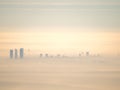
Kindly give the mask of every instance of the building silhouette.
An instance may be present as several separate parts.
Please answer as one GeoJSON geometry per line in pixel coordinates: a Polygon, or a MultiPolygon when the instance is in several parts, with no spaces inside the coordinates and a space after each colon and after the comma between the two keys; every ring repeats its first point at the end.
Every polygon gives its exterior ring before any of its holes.
{"type": "Polygon", "coordinates": [[[24,56],[24,49],[22,48],[20,48],[20,58],[23,58],[24,56]]]}
{"type": "Polygon", "coordinates": [[[48,57],[48,54],[46,52],[45,57],[48,57]]]}
{"type": "Polygon", "coordinates": [[[18,58],[18,52],[16,48],[15,51],[15,59],[18,58]]]}
{"type": "Polygon", "coordinates": [[[13,56],[13,51],[14,50],[10,49],[10,57],[12,60],[13,56]]]}
{"type": "Polygon", "coordinates": [[[86,56],[89,56],[90,55],[89,52],[86,52],[86,56]]]}
{"type": "Polygon", "coordinates": [[[22,48],[20,48],[20,58],[23,58],[24,56],[24,49],[22,48]]]}
{"type": "Polygon", "coordinates": [[[43,57],[43,54],[41,52],[40,57],[43,57]]]}

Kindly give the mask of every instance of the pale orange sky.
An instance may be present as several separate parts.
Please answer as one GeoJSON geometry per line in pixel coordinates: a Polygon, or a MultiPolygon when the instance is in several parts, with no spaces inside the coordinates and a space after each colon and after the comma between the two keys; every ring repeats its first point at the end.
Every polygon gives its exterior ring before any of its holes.
{"type": "MultiPolygon", "coordinates": [[[[25,48],[27,50],[31,50],[31,53],[38,54],[38,53],[42,53],[59,54],[57,53],[64,54],[78,54],[79,52],[83,52],[88,51],[93,54],[99,54],[116,55],[119,53],[120,53],[119,49],[120,43],[120,33],[116,32],[85,32],[75,31],[77,32],[71,31],[58,31],[54,32],[48,31],[38,32],[40,31],[35,32],[31,31],[30,32],[26,32],[20,31],[22,32],[1,32],[0,35],[0,50],[5,51],[3,52],[6,56],[7,55],[10,48],[15,49],[15,48],[19,49],[21,47],[25,48]]],[[[26,54],[28,53],[27,51],[26,54]]]]}
{"type": "Polygon", "coordinates": [[[35,50],[34,53],[36,52],[51,53],[60,53],[77,54],[80,52],[89,51],[93,54],[98,54],[96,53],[104,54],[115,55],[119,53],[120,39],[120,1],[118,0],[91,0],[89,3],[89,0],[0,0],[0,51],[1,55],[7,55],[10,48],[18,48],[22,47],[26,49],[35,50]]]}

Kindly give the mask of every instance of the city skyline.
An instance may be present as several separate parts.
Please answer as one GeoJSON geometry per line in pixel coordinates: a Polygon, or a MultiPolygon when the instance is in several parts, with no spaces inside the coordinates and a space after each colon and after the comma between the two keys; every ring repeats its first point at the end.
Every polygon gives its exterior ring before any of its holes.
{"type": "Polygon", "coordinates": [[[80,51],[89,51],[93,53],[98,53],[106,55],[113,55],[115,56],[119,54],[120,53],[119,48],[120,43],[119,38],[120,37],[119,33],[109,33],[109,34],[104,32],[102,33],[95,33],[94,31],[94,34],[90,32],[83,32],[79,33],[75,32],[66,32],[62,33],[62,32],[58,34],[58,32],[51,33],[45,32],[37,33],[32,32],[26,33],[18,33],[12,32],[8,34],[10,35],[6,37],[6,35],[9,33],[5,33],[0,36],[1,37],[0,44],[1,44],[0,51],[3,55],[7,55],[7,50],[9,50],[11,48],[17,48],[24,47],[24,48],[32,50],[36,52],[41,52],[39,51],[51,53],[53,54],[58,53],[72,54],[76,53],[80,51]],[[10,46],[7,46],[8,45],[10,46]]]}
{"type": "Polygon", "coordinates": [[[7,55],[6,51],[10,48],[14,48],[14,47],[18,48],[23,47],[27,49],[35,50],[42,50],[43,52],[56,53],[68,53],[70,54],[75,53],[79,51],[89,51],[93,53],[98,53],[106,55],[114,55],[114,56],[120,53],[120,17],[119,19],[120,13],[120,1],[118,0],[91,0],[91,3],[87,0],[73,0],[75,1],[69,0],[50,0],[52,1],[46,0],[13,0],[0,0],[0,54],[2,51],[3,55],[7,55]]]}
{"type": "MultiPolygon", "coordinates": [[[[40,57],[40,58],[44,57],[48,58],[47,57],[51,58],[56,57],[89,57],[87,56],[92,57],[105,57],[109,55],[105,55],[101,53],[92,52],[88,51],[78,51],[74,53],[69,54],[71,53],[58,53],[44,52],[40,50],[39,50],[36,52],[35,50],[22,48],[13,48],[15,49],[11,49],[7,50],[7,55],[4,56],[2,52],[1,53],[0,59],[1,58],[8,58],[9,57],[11,59],[21,59],[25,57],[25,58],[29,58],[34,57],[35,58],[36,57],[40,57]]],[[[119,53],[115,54],[117,55],[110,55],[113,57],[119,57],[119,53]]]]}
{"type": "Polygon", "coordinates": [[[0,90],[120,90],[120,0],[0,0],[0,90]]]}
{"type": "MultiPolygon", "coordinates": [[[[15,48],[16,49],[10,49],[9,51],[9,55],[10,59],[16,58],[14,59],[22,58],[20,59],[24,58],[24,48],[20,48],[19,50],[15,48]]],[[[1,57],[2,57],[2,56],[1,55],[1,57]]],[[[7,56],[6,55],[6,57],[7,57],[7,56]]]]}

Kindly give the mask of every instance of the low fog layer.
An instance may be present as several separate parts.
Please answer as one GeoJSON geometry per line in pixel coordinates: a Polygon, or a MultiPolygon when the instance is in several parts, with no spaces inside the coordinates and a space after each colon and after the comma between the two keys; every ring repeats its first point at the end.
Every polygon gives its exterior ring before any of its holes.
{"type": "Polygon", "coordinates": [[[25,89],[34,90],[119,90],[120,88],[119,83],[120,85],[120,64],[119,57],[117,58],[107,58],[99,57],[93,58],[85,57],[83,58],[38,58],[32,59],[34,58],[28,59],[1,59],[0,62],[0,90],[27,90],[25,89]]]}

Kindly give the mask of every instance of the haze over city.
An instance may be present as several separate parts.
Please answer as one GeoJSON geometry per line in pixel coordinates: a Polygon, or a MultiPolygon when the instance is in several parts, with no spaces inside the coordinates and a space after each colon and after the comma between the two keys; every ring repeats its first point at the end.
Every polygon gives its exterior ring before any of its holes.
{"type": "Polygon", "coordinates": [[[120,36],[120,0],[0,0],[0,90],[54,90],[120,90],[120,36]],[[67,58],[64,56],[68,56],[67,58]]]}
{"type": "Polygon", "coordinates": [[[120,2],[117,0],[92,0],[89,4],[89,1],[85,0],[73,0],[75,1],[69,0],[51,0],[53,1],[45,0],[12,0],[0,0],[0,33],[0,50],[5,52],[3,55],[6,55],[5,51],[10,49],[11,48],[18,48],[23,47],[27,49],[36,50],[43,51],[41,52],[58,53],[65,53],[70,54],[77,53],[80,51],[89,51],[93,53],[97,53],[111,55],[117,55],[120,51],[120,20],[119,18],[120,14],[119,10],[120,8],[119,6],[120,2]]]}

